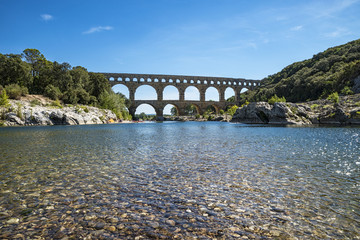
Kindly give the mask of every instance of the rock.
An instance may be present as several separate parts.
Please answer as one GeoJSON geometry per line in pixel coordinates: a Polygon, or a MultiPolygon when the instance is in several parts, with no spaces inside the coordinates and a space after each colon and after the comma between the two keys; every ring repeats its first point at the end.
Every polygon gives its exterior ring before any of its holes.
{"type": "Polygon", "coordinates": [[[15,113],[11,112],[9,114],[8,112],[5,116],[5,118],[9,123],[10,121],[10,125],[24,125],[24,121],[18,117],[15,113]]]}
{"type": "Polygon", "coordinates": [[[325,124],[344,124],[349,118],[349,116],[345,113],[344,109],[340,106],[336,106],[336,108],[335,109],[320,115],[319,118],[318,117],[320,123],[325,124]]]}
{"type": "Polygon", "coordinates": [[[234,122],[248,123],[267,124],[310,124],[311,122],[306,118],[308,115],[306,109],[295,104],[287,103],[275,103],[273,106],[265,102],[258,102],[256,103],[251,103],[241,108],[237,109],[231,121],[234,122]]]}
{"type": "Polygon", "coordinates": [[[56,125],[60,125],[64,124],[64,117],[62,112],[58,110],[51,112],[49,116],[49,118],[55,126],[56,125]]]}
{"type": "Polygon", "coordinates": [[[18,224],[20,220],[21,219],[16,218],[12,218],[7,221],[5,222],[8,224],[18,224]]]}
{"type": "Polygon", "coordinates": [[[172,226],[176,226],[174,225],[176,224],[174,220],[172,220],[168,219],[167,221],[166,219],[166,223],[172,226]]]}
{"type": "Polygon", "coordinates": [[[360,75],[352,81],[354,81],[354,84],[352,90],[354,93],[360,93],[360,75]]]}

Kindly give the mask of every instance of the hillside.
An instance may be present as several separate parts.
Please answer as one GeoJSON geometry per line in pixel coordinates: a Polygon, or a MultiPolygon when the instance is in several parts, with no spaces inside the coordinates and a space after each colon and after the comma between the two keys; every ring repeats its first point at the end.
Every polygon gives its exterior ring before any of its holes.
{"type": "Polygon", "coordinates": [[[281,97],[285,97],[288,102],[301,102],[325,98],[331,93],[336,92],[342,95],[346,95],[360,92],[360,39],[335,47],[330,48],[323,52],[314,55],[313,58],[299,62],[296,62],[286,67],[281,71],[264,79],[261,87],[256,90],[244,93],[241,97],[244,102],[246,98],[249,102],[266,101],[274,95],[281,97]]]}

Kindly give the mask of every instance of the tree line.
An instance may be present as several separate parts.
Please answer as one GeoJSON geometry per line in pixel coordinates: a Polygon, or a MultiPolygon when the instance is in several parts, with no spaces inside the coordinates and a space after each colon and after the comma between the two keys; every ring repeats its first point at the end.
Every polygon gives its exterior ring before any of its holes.
{"type": "Polygon", "coordinates": [[[9,93],[14,92],[36,94],[40,94],[48,97],[54,100],[61,100],[66,104],[79,104],[90,105],[98,107],[110,109],[121,119],[127,119],[131,118],[126,108],[127,99],[122,94],[114,93],[108,81],[103,75],[98,73],[88,72],[86,68],[79,66],[73,67],[68,63],[51,62],[44,57],[38,49],[26,49],[20,54],[0,54],[0,89],[4,88],[8,91],[9,97],[13,97],[9,93]]]}

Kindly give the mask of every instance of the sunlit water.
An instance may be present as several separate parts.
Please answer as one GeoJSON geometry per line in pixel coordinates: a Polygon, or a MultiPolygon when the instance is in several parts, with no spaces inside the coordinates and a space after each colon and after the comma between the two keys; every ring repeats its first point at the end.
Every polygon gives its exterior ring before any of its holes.
{"type": "Polygon", "coordinates": [[[274,238],[285,239],[360,239],[360,128],[277,127],[207,122],[166,123],[157,123],[78,126],[32,127],[0,128],[0,238],[52,238],[125,239],[174,238],[185,239],[195,237],[202,239],[274,238]]]}

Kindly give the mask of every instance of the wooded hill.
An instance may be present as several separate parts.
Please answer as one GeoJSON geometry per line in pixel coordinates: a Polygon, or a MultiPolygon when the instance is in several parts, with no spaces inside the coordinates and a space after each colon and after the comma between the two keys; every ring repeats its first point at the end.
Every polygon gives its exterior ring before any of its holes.
{"type": "Polygon", "coordinates": [[[301,102],[325,98],[332,93],[337,92],[343,95],[353,94],[354,86],[354,79],[360,76],[360,39],[335,47],[330,48],[323,52],[314,55],[313,58],[299,62],[296,62],[286,67],[281,71],[264,79],[261,87],[253,91],[249,91],[241,95],[242,102],[247,100],[251,102],[266,101],[276,94],[277,96],[286,98],[286,101],[293,102],[301,102]]]}

